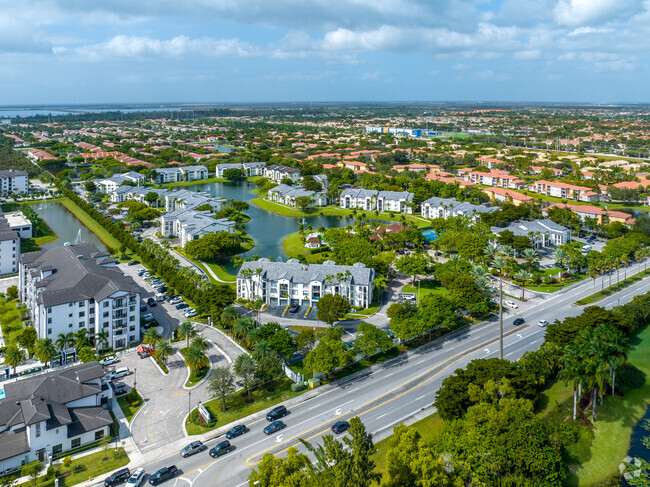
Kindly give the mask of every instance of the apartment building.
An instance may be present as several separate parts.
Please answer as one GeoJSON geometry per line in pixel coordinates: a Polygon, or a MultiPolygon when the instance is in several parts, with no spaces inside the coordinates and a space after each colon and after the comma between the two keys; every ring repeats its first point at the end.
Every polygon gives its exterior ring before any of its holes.
{"type": "Polygon", "coordinates": [[[263,176],[264,174],[265,162],[249,162],[247,163],[230,163],[218,164],[216,167],[216,177],[224,177],[224,172],[229,169],[241,169],[246,175],[246,177],[259,176],[263,176]]]}
{"type": "Polygon", "coordinates": [[[113,396],[113,390],[104,379],[104,371],[97,361],[83,364],[50,371],[3,384],[0,397],[0,471],[14,469],[36,460],[47,462],[52,456],[93,443],[110,434],[111,414],[104,406],[113,396]]]}
{"type": "Polygon", "coordinates": [[[432,197],[421,203],[421,217],[432,219],[441,218],[446,219],[451,217],[468,216],[475,222],[479,220],[481,214],[490,213],[499,209],[482,205],[476,205],[466,202],[460,202],[452,198],[444,198],[432,197]]]}
{"type": "Polygon", "coordinates": [[[564,199],[567,199],[590,202],[599,200],[599,195],[590,188],[566,183],[541,180],[533,183],[529,189],[537,193],[564,199]]]}
{"type": "Polygon", "coordinates": [[[10,230],[16,231],[20,238],[32,238],[33,234],[33,226],[31,221],[25,217],[21,211],[8,212],[2,213],[0,210],[0,218],[4,218],[10,230]]]}
{"type": "Polygon", "coordinates": [[[170,168],[157,168],[153,171],[155,174],[154,179],[155,183],[160,184],[180,182],[183,181],[183,176],[180,167],[172,167],[170,168]]]}
{"type": "Polygon", "coordinates": [[[108,346],[117,349],[125,348],[129,343],[140,341],[140,316],[139,312],[141,288],[129,277],[124,275],[107,252],[98,250],[94,245],[85,243],[74,243],[41,251],[26,253],[21,256],[19,268],[19,296],[29,309],[33,325],[39,337],[55,339],[59,335],[87,328],[90,339],[103,330],[108,336],[108,346]]]}
{"type": "Polygon", "coordinates": [[[569,242],[571,238],[571,231],[549,219],[540,219],[542,220],[513,222],[505,227],[492,227],[491,230],[493,234],[498,234],[506,230],[510,231],[517,236],[529,237],[534,248],[563,245],[569,242]]]}
{"type": "Polygon", "coordinates": [[[226,219],[215,219],[209,211],[199,211],[183,208],[162,215],[159,217],[161,234],[166,237],[178,237],[180,245],[184,247],[189,241],[197,239],[209,233],[217,233],[225,231],[230,233],[234,232],[234,222],[226,219]]]}
{"type": "Polygon", "coordinates": [[[255,261],[244,262],[237,275],[237,297],[244,299],[260,299],[271,305],[283,306],[289,304],[295,304],[307,306],[316,306],[320,298],[326,294],[337,294],[346,298],[352,306],[367,308],[373,299],[373,283],[375,276],[374,270],[360,263],[349,266],[336,265],[333,261],[326,261],[322,264],[303,264],[295,259],[290,259],[286,262],[273,262],[266,258],[255,261]]]}
{"type": "Polygon", "coordinates": [[[299,173],[299,169],[280,165],[278,166],[271,166],[263,168],[263,176],[275,182],[280,183],[285,179],[289,179],[295,182],[299,181],[301,177],[299,173]]]}
{"type": "Polygon", "coordinates": [[[489,196],[491,201],[496,201],[513,204],[514,206],[518,206],[535,201],[532,197],[516,191],[509,190],[504,188],[491,187],[489,188],[485,188],[481,191],[489,196]]]}
{"type": "Polygon", "coordinates": [[[599,207],[588,205],[574,205],[558,203],[544,209],[543,212],[546,216],[550,208],[560,208],[567,209],[578,215],[583,222],[588,218],[592,218],[596,220],[597,223],[601,225],[606,223],[619,222],[629,226],[633,225],[637,220],[631,215],[625,212],[608,210],[599,207]]]}
{"type": "Polygon", "coordinates": [[[113,175],[112,177],[95,181],[98,191],[107,194],[113,193],[117,188],[126,183],[132,183],[138,186],[144,185],[146,179],[144,175],[133,171],[130,171],[125,173],[113,175]]]}
{"type": "Polygon", "coordinates": [[[10,169],[0,171],[0,194],[24,194],[28,193],[29,185],[28,172],[10,169]]]}
{"type": "Polygon", "coordinates": [[[19,232],[11,228],[7,220],[4,216],[0,215],[0,275],[14,274],[14,273],[18,272],[18,265],[21,257],[20,248],[20,239],[19,232]]]}
{"type": "Polygon", "coordinates": [[[197,208],[207,204],[212,208],[212,211],[217,211],[221,209],[226,200],[220,197],[215,197],[207,192],[201,192],[186,190],[169,191],[164,195],[165,207],[165,211],[170,212],[182,209],[188,210],[197,208]]]}
{"type": "Polygon", "coordinates": [[[360,188],[347,188],[341,192],[339,203],[341,208],[359,208],[365,211],[374,211],[374,210],[409,214],[413,213],[413,194],[405,191],[398,192],[388,191],[368,190],[360,188]]]}
{"type": "Polygon", "coordinates": [[[198,180],[207,179],[209,174],[208,170],[205,166],[201,165],[192,165],[190,166],[183,166],[179,167],[182,181],[194,181],[198,180]]]}
{"type": "Polygon", "coordinates": [[[268,191],[268,199],[274,201],[296,208],[296,198],[303,197],[309,197],[312,203],[307,206],[312,207],[314,206],[318,207],[327,206],[328,202],[328,198],[324,192],[318,192],[306,190],[301,186],[292,186],[281,184],[268,191]]]}

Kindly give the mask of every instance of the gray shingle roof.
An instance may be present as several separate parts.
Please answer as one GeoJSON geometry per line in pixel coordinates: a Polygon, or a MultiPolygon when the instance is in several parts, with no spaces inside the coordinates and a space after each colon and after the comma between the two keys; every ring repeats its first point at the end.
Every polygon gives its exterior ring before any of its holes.
{"type": "Polygon", "coordinates": [[[86,407],[82,408],[73,408],[69,410],[73,422],[68,425],[67,437],[71,438],[97,429],[112,424],[112,419],[108,410],[101,407],[86,407]]]}
{"type": "Polygon", "coordinates": [[[454,212],[461,212],[466,215],[470,215],[473,213],[490,213],[499,209],[496,207],[490,207],[483,205],[476,205],[466,202],[460,202],[453,198],[444,198],[432,197],[422,202],[422,206],[429,205],[433,207],[444,207],[448,210],[454,212]]]}
{"type": "Polygon", "coordinates": [[[505,230],[509,230],[514,234],[520,236],[527,236],[531,233],[539,232],[543,234],[552,233],[559,233],[570,232],[567,228],[555,223],[549,219],[540,219],[542,220],[512,222],[506,227],[492,227],[491,231],[497,234],[505,230]]]}
{"type": "Polygon", "coordinates": [[[242,271],[248,269],[254,270],[260,268],[262,269],[262,278],[272,281],[277,281],[281,279],[286,279],[294,283],[300,283],[307,284],[313,281],[322,282],[329,276],[349,271],[351,275],[351,283],[355,285],[371,285],[373,278],[373,269],[367,267],[363,264],[359,263],[349,266],[337,265],[331,261],[326,261],[322,264],[302,264],[295,259],[291,259],[286,262],[273,262],[265,258],[254,261],[244,262],[241,267],[237,275],[238,278],[243,277],[242,271]]]}
{"type": "Polygon", "coordinates": [[[22,428],[22,430],[14,432],[7,430],[0,434],[0,461],[5,460],[30,451],[26,430],[22,428]]]}

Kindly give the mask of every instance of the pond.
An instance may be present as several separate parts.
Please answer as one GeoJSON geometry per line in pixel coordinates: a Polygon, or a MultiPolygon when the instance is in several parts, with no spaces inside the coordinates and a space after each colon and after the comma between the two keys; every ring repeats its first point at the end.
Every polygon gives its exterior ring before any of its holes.
{"type": "Polygon", "coordinates": [[[650,436],[650,431],[646,430],[643,426],[646,421],[650,421],[650,406],[644,416],[634,427],[631,437],[630,448],[627,454],[633,458],[637,457],[650,462],[650,450],[643,443],[643,439],[648,436],[650,436]]]}
{"type": "MultiPolygon", "coordinates": [[[[264,210],[254,205],[250,201],[259,195],[252,192],[256,187],[251,181],[243,182],[223,182],[205,183],[189,186],[185,186],[181,189],[199,190],[208,192],[213,195],[229,199],[249,202],[250,209],[245,212],[252,220],[245,224],[247,234],[255,240],[255,246],[251,250],[241,255],[246,258],[255,255],[272,258],[285,261],[287,257],[284,251],[282,243],[286,236],[299,231],[298,218],[278,215],[264,210]]],[[[322,226],[326,228],[353,225],[355,220],[349,217],[327,216],[320,217],[316,215],[304,217],[304,226],[311,225],[314,230],[322,226]]]]}
{"type": "Polygon", "coordinates": [[[53,202],[43,203],[31,206],[35,211],[52,229],[57,234],[58,238],[56,241],[42,245],[43,250],[55,247],[63,246],[65,242],[71,242],[80,241],[94,244],[101,250],[107,250],[102,241],[68,210],[61,203],[53,202]]]}

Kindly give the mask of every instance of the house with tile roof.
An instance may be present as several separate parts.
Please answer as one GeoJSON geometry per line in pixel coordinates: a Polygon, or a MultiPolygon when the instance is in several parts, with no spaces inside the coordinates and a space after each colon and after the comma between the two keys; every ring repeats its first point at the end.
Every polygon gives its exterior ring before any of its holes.
{"type": "Polygon", "coordinates": [[[542,210],[544,215],[548,214],[548,210],[551,208],[560,208],[567,209],[579,216],[582,221],[584,221],[588,218],[594,218],[598,224],[603,224],[613,222],[619,222],[629,226],[633,225],[637,220],[631,215],[625,212],[609,210],[590,205],[576,205],[557,203],[542,210]]]}
{"type": "Polygon", "coordinates": [[[113,390],[104,378],[104,370],[98,362],[94,361],[69,367],[61,368],[3,383],[0,399],[0,471],[18,468],[22,465],[38,460],[47,462],[52,456],[93,443],[110,434],[111,416],[105,405],[113,398],[113,390]]]}
{"type": "Polygon", "coordinates": [[[508,189],[495,187],[482,188],[482,192],[488,195],[491,201],[496,201],[513,204],[515,206],[519,206],[534,201],[534,198],[519,192],[508,189]]]}
{"type": "Polygon", "coordinates": [[[564,199],[569,199],[588,202],[591,201],[598,201],[601,197],[590,188],[566,183],[549,181],[544,180],[540,180],[532,183],[529,188],[532,191],[537,193],[564,199]]]}
{"type": "Polygon", "coordinates": [[[237,298],[251,300],[258,298],[273,306],[285,306],[290,303],[307,306],[317,306],[319,299],[326,294],[337,294],[345,297],[352,306],[367,308],[373,299],[373,283],[375,276],[374,270],[360,263],[349,266],[336,265],[333,261],[326,261],[321,264],[302,264],[296,259],[290,259],[286,262],[273,262],[266,258],[255,261],[244,262],[237,275],[237,298]]]}

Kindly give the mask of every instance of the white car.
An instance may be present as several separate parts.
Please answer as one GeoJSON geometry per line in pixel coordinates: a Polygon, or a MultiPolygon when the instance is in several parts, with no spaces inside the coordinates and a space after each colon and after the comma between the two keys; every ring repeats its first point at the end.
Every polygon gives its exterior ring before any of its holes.
{"type": "Polygon", "coordinates": [[[114,355],[111,355],[99,361],[99,364],[103,366],[110,365],[114,364],[118,362],[118,358],[114,355]]]}
{"type": "Polygon", "coordinates": [[[169,301],[169,304],[174,305],[181,303],[183,300],[183,298],[179,296],[169,301]]]}
{"type": "Polygon", "coordinates": [[[145,475],[144,468],[140,467],[132,473],[127,482],[127,487],[139,487],[145,479],[145,475]]]}
{"type": "Polygon", "coordinates": [[[129,375],[130,371],[129,371],[128,367],[122,367],[113,371],[108,374],[108,378],[109,380],[113,380],[121,378],[126,376],[129,375]]]}
{"type": "Polygon", "coordinates": [[[538,326],[543,327],[545,327],[550,323],[546,320],[539,320],[538,322],[538,326]]]}
{"type": "Polygon", "coordinates": [[[518,306],[515,302],[506,300],[504,303],[505,306],[509,308],[514,309],[518,308],[518,306]]]}
{"type": "Polygon", "coordinates": [[[184,311],[184,316],[188,318],[191,317],[196,316],[196,310],[192,308],[190,308],[184,311]]]}

